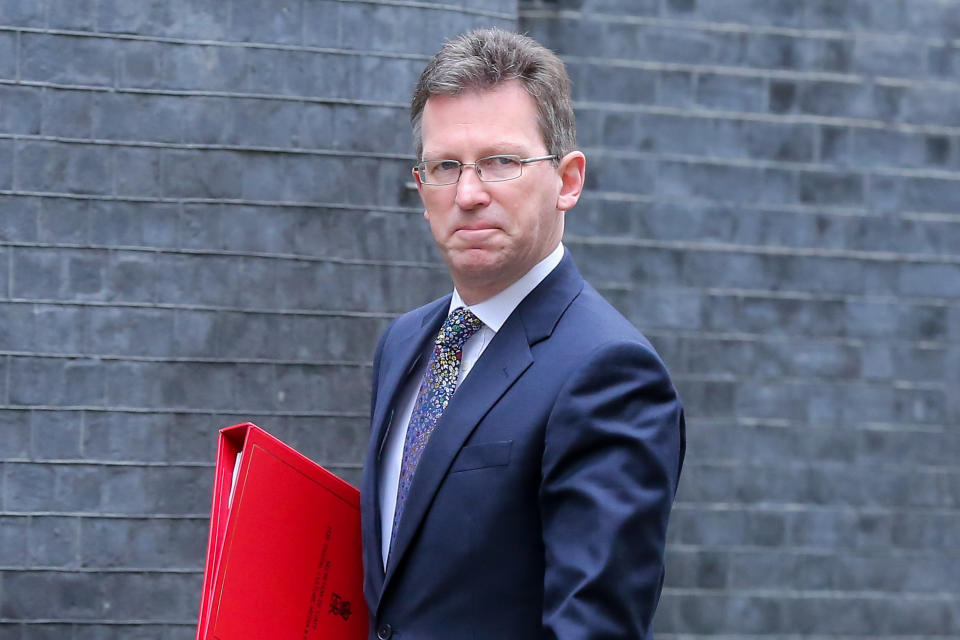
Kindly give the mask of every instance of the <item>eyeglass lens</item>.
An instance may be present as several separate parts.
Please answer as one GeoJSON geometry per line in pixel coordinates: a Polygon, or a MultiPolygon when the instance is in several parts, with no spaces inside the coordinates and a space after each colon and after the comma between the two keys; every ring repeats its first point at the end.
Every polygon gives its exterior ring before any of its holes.
{"type": "MultiPolygon", "coordinates": [[[[489,182],[509,180],[517,178],[521,175],[522,167],[519,157],[513,156],[493,156],[478,160],[474,165],[481,180],[489,182]]],[[[418,167],[423,182],[430,184],[451,184],[457,182],[461,173],[461,163],[451,160],[423,161],[418,167]]]]}

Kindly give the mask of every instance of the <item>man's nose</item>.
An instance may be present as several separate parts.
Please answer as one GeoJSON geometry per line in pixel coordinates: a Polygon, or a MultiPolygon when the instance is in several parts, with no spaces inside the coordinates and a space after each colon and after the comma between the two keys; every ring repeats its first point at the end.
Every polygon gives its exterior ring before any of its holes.
{"type": "Polygon", "coordinates": [[[462,166],[461,175],[457,187],[456,203],[461,209],[470,210],[488,204],[490,199],[486,184],[481,181],[475,166],[462,166]]]}

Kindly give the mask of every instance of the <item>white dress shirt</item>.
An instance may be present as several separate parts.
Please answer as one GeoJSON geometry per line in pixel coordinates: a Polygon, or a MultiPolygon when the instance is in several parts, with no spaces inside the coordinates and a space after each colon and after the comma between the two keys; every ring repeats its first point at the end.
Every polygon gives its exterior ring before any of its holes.
{"type": "MultiPolygon", "coordinates": [[[[482,302],[468,306],[462,300],[458,291],[454,288],[448,314],[459,307],[468,307],[484,325],[463,345],[461,365],[456,386],[461,384],[490,342],[519,304],[560,262],[564,253],[562,242],[545,258],[519,279],[499,293],[482,302]]],[[[417,371],[411,375],[400,394],[392,422],[388,429],[381,459],[379,485],[382,544],[382,559],[385,567],[390,546],[405,437],[427,363],[425,358],[417,371]]]]}

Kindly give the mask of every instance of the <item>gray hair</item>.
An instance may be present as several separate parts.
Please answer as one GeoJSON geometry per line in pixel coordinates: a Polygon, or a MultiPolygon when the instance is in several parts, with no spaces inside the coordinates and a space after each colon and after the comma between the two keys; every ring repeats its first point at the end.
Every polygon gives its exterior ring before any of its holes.
{"type": "Polygon", "coordinates": [[[553,52],[527,36],[497,28],[472,30],[446,42],[422,72],[413,95],[411,107],[411,121],[418,160],[422,157],[423,145],[421,128],[423,111],[429,98],[436,95],[457,96],[469,90],[485,90],[515,79],[519,80],[536,105],[540,130],[549,154],[561,157],[576,149],[576,130],[570,90],[570,82],[564,64],[553,52]]]}

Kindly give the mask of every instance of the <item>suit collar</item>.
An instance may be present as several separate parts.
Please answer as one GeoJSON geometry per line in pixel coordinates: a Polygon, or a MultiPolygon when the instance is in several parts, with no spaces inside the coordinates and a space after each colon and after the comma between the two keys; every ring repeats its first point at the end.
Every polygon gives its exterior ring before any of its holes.
{"type": "Polygon", "coordinates": [[[514,314],[522,320],[530,346],[550,336],[566,309],[582,290],[585,283],[570,254],[566,252],[558,266],[525,298],[514,314]]]}

